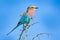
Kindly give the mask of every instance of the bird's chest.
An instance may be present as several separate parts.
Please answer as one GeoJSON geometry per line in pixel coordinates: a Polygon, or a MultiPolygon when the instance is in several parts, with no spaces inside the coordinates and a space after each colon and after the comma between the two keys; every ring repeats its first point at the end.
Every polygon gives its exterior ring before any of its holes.
{"type": "Polygon", "coordinates": [[[28,23],[29,23],[31,19],[30,18],[29,16],[26,16],[25,22],[28,23]]]}

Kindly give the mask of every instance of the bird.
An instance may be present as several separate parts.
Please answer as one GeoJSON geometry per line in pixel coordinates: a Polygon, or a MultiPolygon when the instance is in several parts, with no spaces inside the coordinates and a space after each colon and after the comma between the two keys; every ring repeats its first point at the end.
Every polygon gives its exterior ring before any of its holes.
{"type": "Polygon", "coordinates": [[[39,8],[36,6],[28,6],[27,10],[22,14],[20,19],[16,26],[16,27],[13,28],[7,35],[8,35],[21,25],[23,24],[24,25],[29,25],[31,20],[32,18],[33,20],[35,10],[39,8]]]}

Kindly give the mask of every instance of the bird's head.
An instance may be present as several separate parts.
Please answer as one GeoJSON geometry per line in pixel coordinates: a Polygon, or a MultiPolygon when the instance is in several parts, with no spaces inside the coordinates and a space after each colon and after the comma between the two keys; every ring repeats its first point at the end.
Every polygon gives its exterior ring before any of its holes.
{"type": "Polygon", "coordinates": [[[26,9],[35,11],[35,10],[39,8],[35,6],[30,6],[26,9]]]}
{"type": "Polygon", "coordinates": [[[29,6],[27,9],[28,14],[32,17],[34,16],[34,11],[39,8],[35,6],[29,6]]]}

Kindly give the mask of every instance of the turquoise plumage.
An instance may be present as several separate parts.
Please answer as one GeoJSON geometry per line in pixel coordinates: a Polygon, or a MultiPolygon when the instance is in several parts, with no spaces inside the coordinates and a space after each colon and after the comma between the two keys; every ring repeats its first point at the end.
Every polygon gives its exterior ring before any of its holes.
{"type": "Polygon", "coordinates": [[[38,8],[35,6],[31,6],[27,8],[27,11],[22,14],[21,18],[18,23],[16,27],[11,30],[7,35],[11,33],[13,31],[18,27],[23,24],[24,26],[24,24],[27,25],[31,22],[30,21],[34,15],[35,8],[36,9],[38,8]]]}
{"type": "Polygon", "coordinates": [[[16,27],[11,30],[7,35],[11,33],[13,31],[19,26],[23,24],[24,24],[28,25],[31,19],[31,18],[28,14],[27,12],[26,14],[22,16],[18,23],[16,27]]]}
{"type": "Polygon", "coordinates": [[[23,17],[22,16],[19,22],[22,24],[28,24],[29,23],[31,18],[28,14],[27,12],[23,17]]]}

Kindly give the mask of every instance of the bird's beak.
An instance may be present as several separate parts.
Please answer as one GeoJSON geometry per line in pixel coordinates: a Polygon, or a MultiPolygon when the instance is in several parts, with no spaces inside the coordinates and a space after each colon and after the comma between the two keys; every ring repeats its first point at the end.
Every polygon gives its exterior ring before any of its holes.
{"type": "Polygon", "coordinates": [[[34,7],[34,10],[38,9],[38,7],[34,7]]]}
{"type": "Polygon", "coordinates": [[[38,7],[35,7],[35,9],[38,9],[38,7]]]}

